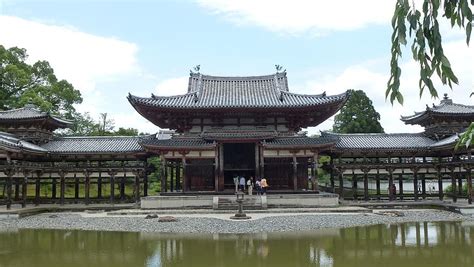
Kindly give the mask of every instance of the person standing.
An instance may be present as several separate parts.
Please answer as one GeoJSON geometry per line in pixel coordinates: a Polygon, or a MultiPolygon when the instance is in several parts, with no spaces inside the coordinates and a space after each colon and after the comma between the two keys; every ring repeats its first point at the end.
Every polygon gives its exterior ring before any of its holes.
{"type": "Polygon", "coordinates": [[[252,195],[253,187],[253,177],[251,176],[247,181],[248,195],[252,195]]]}
{"type": "Polygon", "coordinates": [[[262,178],[260,184],[261,184],[262,192],[263,195],[266,195],[267,190],[269,186],[266,178],[262,178]]]}
{"type": "Polygon", "coordinates": [[[235,191],[237,194],[239,182],[239,178],[238,175],[234,174],[233,180],[235,187],[235,191]]]}
{"type": "Polygon", "coordinates": [[[240,189],[243,193],[245,191],[245,187],[246,181],[244,176],[242,176],[241,175],[239,185],[240,185],[240,189]]]}
{"type": "Polygon", "coordinates": [[[255,184],[256,186],[257,195],[261,195],[261,180],[259,179],[258,178],[255,184]]]}

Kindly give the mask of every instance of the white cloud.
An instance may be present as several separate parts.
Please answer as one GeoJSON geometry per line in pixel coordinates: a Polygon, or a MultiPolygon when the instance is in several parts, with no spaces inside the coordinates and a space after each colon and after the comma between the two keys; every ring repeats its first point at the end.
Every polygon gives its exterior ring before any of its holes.
{"type": "Polygon", "coordinates": [[[329,31],[342,30],[351,30],[363,27],[370,24],[388,24],[393,13],[394,5],[394,1],[378,0],[340,1],[308,0],[295,0],[291,1],[283,0],[241,0],[237,1],[217,0],[197,0],[198,4],[216,14],[220,15],[234,23],[240,25],[257,25],[271,31],[293,34],[300,34],[306,32],[310,32],[318,34],[323,34],[329,31]]]}
{"type": "MultiPolygon", "coordinates": [[[[426,90],[420,100],[418,84],[419,72],[417,63],[410,61],[402,63],[401,89],[404,96],[404,105],[402,106],[396,103],[392,106],[388,100],[385,100],[385,91],[389,72],[388,59],[380,59],[380,60],[363,63],[349,67],[338,73],[329,74],[325,73],[314,73],[314,75],[323,77],[316,80],[310,78],[302,84],[295,87],[298,92],[308,93],[308,89],[313,91],[311,93],[326,91],[330,94],[335,94],[340,93],[348,89],[364,90],[368,96],[373,102],[374,107],[381,114],[381,123],[386,132],[392,133],[399,132],[419,132],[423,131],[423,127],[406,125],[400,121],[400,116],[412,115],[414,111],[421,111],[425,109],[427,105],[438,104],[440,99],[433,99],[426,90]]],[[[449,97],[456,103],[472,105],[473,100],[469,98],[470,92],[474,91],[474,71],[472,68],[472,62],[474,62],[474,49],[466,46],[464,39],[445,43],[445,52],[451,60],[451,64],[460,81],[460,85],[455,85],[452,90],[447,86],[443,86],[439,80],[435,77],[435,85],[438,90],[439,97],[442,97],[444,93],[448,93],[449,97]]],[[[313,127],[307,130],[311,133],[316,133],[320,130],[327,130],[332,128],[333,117],[317,127],[313,127]]]]}
{"type": "Polygon", "coordinates": [[[187,93],[189,78],[189,76],[183,76],[185,77],[180,77],[167,79],[162,81],[157,85],[155,90],[157,95],[160,96],[165,96],[178,95],[187,93]]]}
{"type": "Polygon", "coordinates": [[[17,46],[27,49],[30,62],[41,60],[48,60],[59,78],[66,79],[83,92],[95,89],[97,81],[103,79],[108,79],[115,75],[139,71],[136,56],[138,48],[135,44],[112,38],[98,36],[80,31],[70,26],[46,24],[11,16],[0,16],[0,43],[7,47],[17,46]]]}

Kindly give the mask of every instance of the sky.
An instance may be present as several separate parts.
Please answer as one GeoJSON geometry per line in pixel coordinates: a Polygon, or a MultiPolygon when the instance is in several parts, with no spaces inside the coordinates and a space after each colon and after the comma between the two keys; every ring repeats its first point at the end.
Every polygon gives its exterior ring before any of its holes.
{"type": "MultiPolygon", "coordinates": [[[[226,76],[264,75],[275,73],[275,64],[282,65],[288,73],[290,91],[305,94],[319,94],[325,91],[329,95],[341,93],[348,89],[364,90],[381,116],[381,123],[386,132],[422,132],[422,127],[403,124],[399,119],[401,115],[410,115],[440,101],[425,94],[419,97],[417,63],[412,60],[408,49],[403,53],[401,89],[405,99],[404,105],[392,104],[384,97],[389,74],[391,21],[395,0],[330,1],[314,0],[294,0],[290,1],[270,0],[158,0],[117,0],[60,0],[0,0],[0,43],[6,47],[18,46],[27,49],[30,63],[40,60],[49,61],[59,79],[66,79],[81,91],[84,101],[75,108],[81,112],[88,112],[97,120],[100,113],[107,113],[115,122],[115,127],[132,127],[148,133],[158,132],[159,128],[140,116],[126,100],[128,93],[140,96],[181,94],[186,92],[189,72],[195,65],[200,65],[202,74],[226,76]]],[[[440,95],[446,93],[457,103],[473,105],[469,95],[474,89],[474,48],[467,46],[462,31],[441,24],[445,51],[460,82],[451,89],[435,81],[440,95]]],[[[306,129],[310,134],[331,129],[334,121],[332,117],[319,126],[306,129]]]]}

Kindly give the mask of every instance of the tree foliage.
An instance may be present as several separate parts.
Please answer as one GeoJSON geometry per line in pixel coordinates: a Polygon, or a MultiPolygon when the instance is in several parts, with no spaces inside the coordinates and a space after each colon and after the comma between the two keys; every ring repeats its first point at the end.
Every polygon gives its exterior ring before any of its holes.
{"type": "Polygon", "coordinates": [[[27,63],[28,56],[25,49],[16,47],[7,49],[0,44],[0,110],[3,110],[22,107],[28,103],[34,104],[44,111],[62,115],[69,119],[73,119],[75,112],[74,104],[78,104],[82,102],[82,98],[79,90],[74,89],[73,85],[65,80],[58,80],[54,73],[53,69],[47,61],[37,61],[31,65],[27,63]]]}
{"type": "Polygon", "coordinates": [[[396,100],[403,105],[403,97],[400,91],[400,85],[401,69],[399,65],[399,59],[402,55],[402,51],[401,47],[407,45],[407,39],[411,37],[411,50],[413,59],[419,63],[420,74],[419,85],[421,97],[426,87],[433,98],[439,96],[433,83],[432,78],[435,73],[439,77],[443,84],[452,87],[453,83],[458,84],[458,79],[453,72],[450,62],[444,52],[442,44],[442,38],[439,21],[441,17],[449,21],[451,27],[456,27],[464,28],[466,32],[466,43],[469,45],[471,35],[473,14],[471,9],[474,4],[474,0],[469,1],[465,0],[423,0],[421,7],[415,5],[415,1],[403,0],[397,0],[392,21],[393,34],[392,35],[391,60],[390,65],[391,69],[391,73],[386,92],[386,97],[390,96],[390,100],[392,103],[396,100]]]}
{"type": "Polygon", "coordinates": [[[335,116],[333,131],[339,133],[383,133],[384,131],[379,121],[380,119],[380,115],[374,108],[372,102],[362,90],[350,90],[350,96],[348,100],[341,110],[339,114],[335,116]]]}
{"type": "MultiPolygon", "coordinates": [[[[399,59],[402,55],[402,47],[407,45],[407,38],[411,38],[411,50],[413,59],[419,63],[420,75],[419,83],[420,97],[426,88],[432,97],[437,97],[438,94],[432,80],[433,75],[439,77],[442,83],[451,87],[453,83],[458,84],[458,80],[451,66],[451,64],[444,52],[442,44],[442,36],[440,32],[440,21],[443,20],[453,28],[457,27],[465,30],[466,38],[466,43],[469,47],[473,24],[473,12],[474,0],[423,0],[421,6],[415,6],[416,1],[401,0],[397,0],[392,21],[393,34],[392,35],[391,60],[390,64],[391,72],[386,91],[386,97],[390,97],[391,104],[396,100],[403,105],[403,97],[400,91],[400,85],[401,69],[399,65],[399,59]]],[[[471,125],[462,135],[456,147],[464,146],[468,147],[474,143],[473,135],[474,131],[474,125],[472,122],[471,125]]]]}
{"type": "Polygon", "coordinates": [[[114,120],[109,118],[108,113],[101,113],[98,120],[94,120],[88,112],[83,114],[77,113],[74,114],[74,119],[73,128],[62,131],[58,134],[65,136],[131,136],[144,135],[147,133],[139,133],[137,129],[133,128],[127,128],[119,127],[118,130],[114,130],[115,126],[114,120]]]}

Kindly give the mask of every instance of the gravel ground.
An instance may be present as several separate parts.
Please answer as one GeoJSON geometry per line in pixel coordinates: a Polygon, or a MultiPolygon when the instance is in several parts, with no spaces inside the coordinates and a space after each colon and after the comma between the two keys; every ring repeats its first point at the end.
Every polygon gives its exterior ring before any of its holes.
{"type": "Polygon", "coordinates": [[[76,213],[53,213],[43,214],[17,219],[0,219],[0,231],[19,228],[40,229],[73,229],[107,231],[154,232],[171,233],[246,233],[269,232],[301,231],[325,228],[339,228],[379,224],[425,221],[446,221],[473,220],[474,218],[446,211],[432,210],[404,210],[395,215],[390,212],[379,214],[366,213],[346,214],[337,213],[329,214],[279,214],[248,221],[233,221],[216,218],[211,214],[206,217],[177,217],[177,222],[158,222],[158,219],[146,219],[142,216],[126,217],[109,216],[101,217],[84,217],[76,213]]]}

